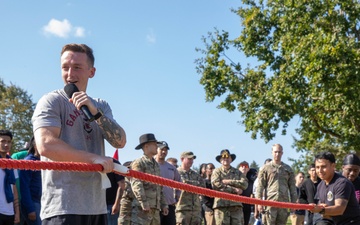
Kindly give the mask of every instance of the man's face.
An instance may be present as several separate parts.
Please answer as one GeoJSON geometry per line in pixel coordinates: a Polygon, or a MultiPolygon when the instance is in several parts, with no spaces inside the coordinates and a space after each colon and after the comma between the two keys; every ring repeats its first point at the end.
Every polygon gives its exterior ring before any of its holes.
{"type": "Polygon", "coordinates": [[[272,150],[273,160],[276,161],[281,161],[281,160],[283,153],[283,149],[282,151],[281,147],[278,146],[274,146],[272,150]]]}
{"type": "Polygon", "coordinates": [[[345,165],[343,166],[342,167],[342,175],[348,179],[353,182],[356,178],[357,177],[359,176],[360,168],[359,166],[355,165],[345,165]]]}
{"type": "Polygon", "coordinates": [[[61,64],[62,78],[65,85],[69,83],[75,83],[77,87],[80,91],[86,91],[88,80],[88,79],[93,77],[95,74],[95,68],[90,66],[88,63],[88,59],[86,54],[78,52],[67,51],[62,54],[61,59],[61,64]]]}
{"type": "Polygon", "coordinates": [[[157,154],[157,142],[149,142],[145,144],[144,147],[147,148],[147,149],[149,153],[150,154],[154,156],[157,154]]]}
{"type": "Polygon", "coordinates": [[[303,183],[304,179],[304,175],[302,173],[298,173],[295,179],[296,179],[296,183],[298,187],[299,186],[303,183]]]}
{"type": "Polygon", "coordinates": [[[231,162],[232,162],[232,158],[230,157],[223,157],[220,159],[220,163],[224,166],[226,167],[230,166],[231,162]]]}
{"type": "Polygon", "coordinates": [[[0,153],[3,157],[4,156],[9,152],[10,152],[12,146],[12,142],[11,137],[3,135],[5,136],[0,136],[0,153]]]}
{"type": "Polygon", "coordinates": [[[246,164],[240,164],[239,169],[243,174],[246,174],[250,169],[248,165],[246,164]]]}
{"type": "Polygon", "coordinates": [[[157,148],[157,158],[162,160],[166,160],[165,159],[168,153],[168,151],[167,147],[162,147],[164,148],[159,149],[161,148],[157,148]]]}
{"type": "Polygon", "coordinates": [[[316,172],[319,178],[321,179],[329,182],[333,175],[334,175],[335,169],[335,163],[331,163],[329,160],[323,159],[317,159],[315,162],[315,164],[316,172]]]}
{"type": "Polygon", "coordinates": [[[194,160],[193,158],[189,158],[185,157],[186,158],[182,158],[182,164],[183,164],[185,168],[191,168],[193,164],[194,160]]]}
{"type": "Polygon", "coordinates": [[[308,173],[311,179],[313,180],[317,179],[316,169],[314,168],[310,168],[308,171],[308,173]]]}
{"type": "Polygon", "coordinates": [[[178,168],[177,161],[173,160],[169,161],[168,162],[177,168],[178,168]]]}

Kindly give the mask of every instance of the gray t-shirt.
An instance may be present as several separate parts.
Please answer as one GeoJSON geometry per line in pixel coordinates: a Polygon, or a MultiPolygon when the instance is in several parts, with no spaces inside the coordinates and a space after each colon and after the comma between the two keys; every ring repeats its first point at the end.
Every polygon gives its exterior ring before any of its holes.
{"type": "MultiPolygon", "coordinates": [[[[158,162],[160,169],[161,177],[180,182],[182,182],[180,175],[176,168],[171,164],[165,161],[163,164],[159,163],[158,162]]],[[[180,196],[181,192],[181,190],[176,190],[176,192],[175,193],[174,189],[167,186],[163,186],[163,192],[168,205],[172,205],[176,203],[177,201],[175,198],[175,194],[178,198],[180,196]]]]}
{"type": "MultiPolygon", "coordinates": [[[[101,175],[97,172],[75,172],[48,170],[42,170],[42,180],[43,190],[41,202],[41,219],[52,217],[58,215],[70,214],[85,215],[98,215],[107,213],[106,204],[105,189],[102,189],[101,180],[101,175]]],[[[61,128],[60,139],[77,149],[83,150],[103,156],[105,155],[104,142],[104,138],[101,130],[95,122],[89,122],[85,120],[85,115],[72,104],[63,90],[57,90],[44,95],[38,102],[32,118],[33,128],[34,133],[38,128],[45,127],[57,127],[61,128]]],[[[113,119],[111,109],[107,103],[100,99],[92,99],[95,106],[101,109],[107,117],[113,119]]],[[[41,161],[52,161],[45,157],[41,157],[41,161]]]]}

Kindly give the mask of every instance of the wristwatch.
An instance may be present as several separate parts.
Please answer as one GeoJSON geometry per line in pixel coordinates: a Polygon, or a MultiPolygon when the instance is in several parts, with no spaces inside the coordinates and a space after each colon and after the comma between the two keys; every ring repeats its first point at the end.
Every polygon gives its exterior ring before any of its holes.
{"type": "Polygon", "coordinates": [[[102,110],[98,108],[98,110],[97,114],[94,115],[94,120],[96,120],[100,118],[100,117],[104,115],[103,114],[102,110]]]}
{"type": "Polygon", "coordinates": [[[321,210],[320,212],[319,210],[319,214],[325,214],[325,207],[324,206],[321,210]]]}

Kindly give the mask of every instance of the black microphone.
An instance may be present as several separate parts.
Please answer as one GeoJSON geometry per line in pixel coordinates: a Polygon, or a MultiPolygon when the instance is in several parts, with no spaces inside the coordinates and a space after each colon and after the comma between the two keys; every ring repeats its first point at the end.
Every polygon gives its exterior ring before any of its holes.
{"type": "MultiPolygon", "coordinates": [[[[64,90],[68,97],[68,98],[72,98],[73,93],[75,92],[79,92],[79,90],[75,84],[74,83],[70,83],[66,85],[65,84],[64,90]]],[[[82,105],[80,108],[83,113],[84,113],[86,117],[89,121],[90,122],[94,121],[95,118],[89,110],[89,109],[86,105],[82,105]]]]}

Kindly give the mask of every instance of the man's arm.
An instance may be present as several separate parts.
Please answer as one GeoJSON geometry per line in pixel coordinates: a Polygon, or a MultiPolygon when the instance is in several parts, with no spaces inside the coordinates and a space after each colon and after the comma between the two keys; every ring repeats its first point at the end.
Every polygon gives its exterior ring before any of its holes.
{"type": "Polygon", "coordinates": [[[290,195],[290,201],[293,203],[297,202],[298,199],[296,187],[295,182],[296,184],[295,175],[292,169],[289,167],[290,172],[289,172],[290,174],[288,182],[289,191],[290,195]]]}
{"type": "Polygon", "coordinates": [[[112,171],[114,167],[112,158],[98,155],[82,150],[76,149],[59,138],[61,129],[57,127],[42,127],[37,129],[34,133],[37,148],[40,154],[54,161],[67,161],[89,163],[96,164],[100,164],[104,167],[103,172],[107,173],[112,171]]]}
{"type": "Polygon", "coordinates": [[[314,213],[318,213],[325,209],[323,212],[324,216],[335,216],[342,215],[344,212],[347,206],[348,202],[348,200],[344,199],[335,199],[334,204],[336,204],[332,206],[328,206],[324,204],[316,205],[312,203],[313,204],[309,204],[314,206],[314,209],[310,210],[310,211],[314,213]]]}
{"type": "MultiPolygon", "coordinates": [[[[126,135],[124,130],[112,117],[112,112],[110,106],[106,103],[104,106],[105,110],[102,116],[96,120],[96,122],[103,132],[106,140],[115,148],[123,148],[126,143],[126,135]]],[[[88,107],[91,114],[95,115],[100,112],[98,108],[94,105],[90,97],[84,92],[80,91],[81,92],[75,92],[72,97],[69,101],[73,103],[79,111],[82,105],[86,105],[88,107]]]]}
{"type": "MultiPolygon", "coordinates": [[[[257,180],[257,184],[255,196],[256,198],[264,200],[264,192],[267,187],[266,188],[267,182],[266,178],[267,180],[266,172],[264,168],[262,168],[259,172],[257,180]]],[[[258,214],[263,212],[264,210],[263,206],[261,205],[257,205],[254,207],[257,207],[257,212],[258,214]]]]}
{"type": "Polygon", "coordinates": [[[20,210],[19,206],[20,202],[19,204],[18,191],[16,185],[12,185],[13,189],[13,193],[14,199],[13,204],[15,215],[14,222],[15,224],[20,222],[20,210]]]}
{"type": "Polygon", "coordinates": [[[105,138],[113,147],[118,148],[122,148],[125,146],[126,142],[126,134],[124,130],[118,123],[113,120],[110,119],[105,115],[101,116],[96,122],[102,130],[104,134],[105,138]]]}
{"type": "Polygon", "coordinates": [[[123,179],[117,182],[118,185],[117,192],[114,204],[112,208],[112,213],[110,214],[114,214],[119,213],[120,209],[120,203],[123,193],[123,192],[125,188],[125,180],[123,179]]]}
{"type": "MultiPolygon", "coordinates": [[[[179,173],[175,168],[174,175],[174,179],[175,181],[182,182],[182,181],[181,177],[179,173]]],[[[181,190],[179,189],[174,189],[175,191],[175,195],[176,203],[177,203],[179,199],[181,194],[181,190]]]]}

